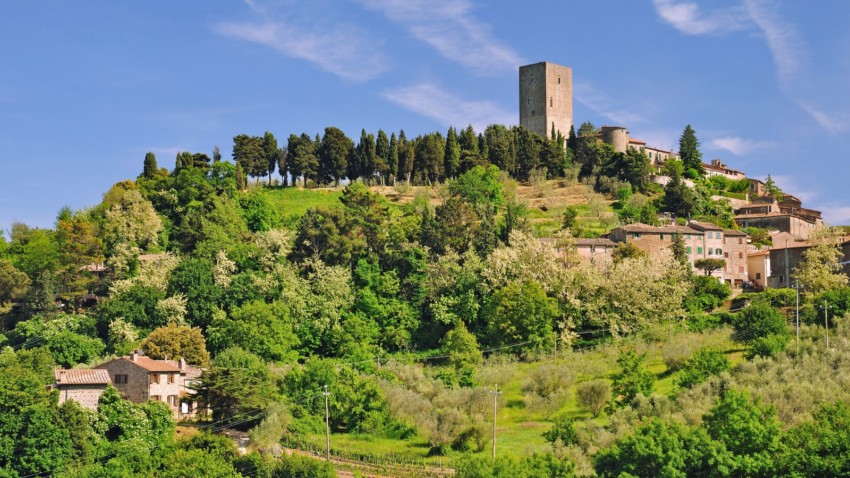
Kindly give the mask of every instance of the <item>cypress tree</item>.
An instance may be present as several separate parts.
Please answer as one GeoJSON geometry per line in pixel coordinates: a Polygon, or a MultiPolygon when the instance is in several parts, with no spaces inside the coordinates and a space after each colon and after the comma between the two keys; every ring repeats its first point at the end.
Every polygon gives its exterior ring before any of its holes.
{"type": "Polygon", "coordinates": [[[444,173],[447,178],[452,178],[457,176],[460,165],[461,153],[458,138],[456,131],[452,126],[448,130],[446,139],[444,163],[444,173]]]}
{"type": "Polygon", "coordinates": [[[388,173],[394,184],[396,179],[398,171],[399,163],[399,148],[398,141],[394,132],[390,136],[390,149],[388,159],[388,173]]]}
{"type": "Polygon", "coordinates": [[[684,166],[685,173],[692,169],[696,171],[700,176],[705,175],[705,170],[703,166],[701,153],[699,150],[699,142],[696,137],[695,130],[688,124],[680,137],[679,148],[679,154],[684,166]]]}
{"type": "Polygon", "coordinates": [[[154,152],[148,152],[145,156],[142,176],[149,179],[154,178],[158,170],[156,158],[154,152]]]}

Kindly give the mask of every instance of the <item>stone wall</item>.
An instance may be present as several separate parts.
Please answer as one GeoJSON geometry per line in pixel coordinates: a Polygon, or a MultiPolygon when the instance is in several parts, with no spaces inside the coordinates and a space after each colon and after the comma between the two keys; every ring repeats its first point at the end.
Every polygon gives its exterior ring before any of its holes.
{"type": "Polygon", "coordinates": [[[58,404],[60,406],[68,400],[72,400],[77,402],[84,408],[97,411],[98,401],[107,386],[102,384],[76,384],[72,385],[66,384],[58,387],[59,393],[59,399],[58,404]]]}

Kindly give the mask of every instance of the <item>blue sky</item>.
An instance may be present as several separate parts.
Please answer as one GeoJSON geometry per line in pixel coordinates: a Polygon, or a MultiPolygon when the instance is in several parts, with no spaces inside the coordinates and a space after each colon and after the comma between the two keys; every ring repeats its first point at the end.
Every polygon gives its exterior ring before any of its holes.
{"type": "Polygon", "coordinates": [[[627,125],[633,136],[660,147],[676,149],[679,134],[688,122],[696,129],[705,160],[716,158],[759,179],[770,173],[786,191],[799,196],[811,207],[821,209],[832,224],[850,223],[850,2],[835,0],[804,2],[758,0],[722,1],[647,0],[640,1],[330,0],[161,1],[125,2],[85,1],[5,2],[0,11],[0,227],[6,230],[14,220],[50,228],[60,207],[82,208],[96,204],[112,183],[139,175],[146,151],[155,151],[160,165],[172,167],[177,151],[210,152],[217,144],[228,157],[233,135],[273,132],[281,141],[291,133],[316,133],[335,125],[357,139],[362,127],[371,132],[404,130],[411,136],[448,127],[518,122],[518,66],[544,60],[573,67],[575,122],[627,125]]]}

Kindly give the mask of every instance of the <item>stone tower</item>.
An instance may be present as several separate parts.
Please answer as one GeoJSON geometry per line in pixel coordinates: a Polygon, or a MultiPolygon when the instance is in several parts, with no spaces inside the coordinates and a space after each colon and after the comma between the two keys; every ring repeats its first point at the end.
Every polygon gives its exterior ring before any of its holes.
{"type": "Polygon", "coordinates": [[[534,64],[521,66],[519,70],[520,116],[520,125],[545,137],[549,137],[553,128],[566,138],[573,123],[572,106],[572,72],[571,68],[547,62],[542,62],[534,64]]]}

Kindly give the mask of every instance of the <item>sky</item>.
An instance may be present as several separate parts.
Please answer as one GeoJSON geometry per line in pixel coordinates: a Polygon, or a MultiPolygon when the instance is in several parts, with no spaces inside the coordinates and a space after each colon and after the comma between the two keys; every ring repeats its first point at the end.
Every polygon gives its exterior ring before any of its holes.
{"type": "Polygon", "coordinates": [[[405,130],[408,136],[472,124],[479,132],[490,123],[518,123],[518,67],[545,60],[573,68],[574,123],[627,126],[632,136],[660,148],[678,150],[678,137],[688,123],[696,130],[705,162],[715,158],[760,180],[770,174],[784,190],[801,198],[806,206],[821,210],[830,224],[850,224],[850,2],[843,0],[636,1],[390,0],[97,1],[75,2],[45,0],[37,2],[4,2],[0,9],[0,231],[17,222],[49,228],[64,205],[76,210],[96,205],[112,184],[139,175],[146,151],[154,151],[160,165],[172,168],[178,151],[211,153],[215,145],[229,158],[234,135],[273,133],[283,144],[290,133],[321,133],[327,125],[339,127],[356,141],[364,127],[368,132],[405,130]]]}

